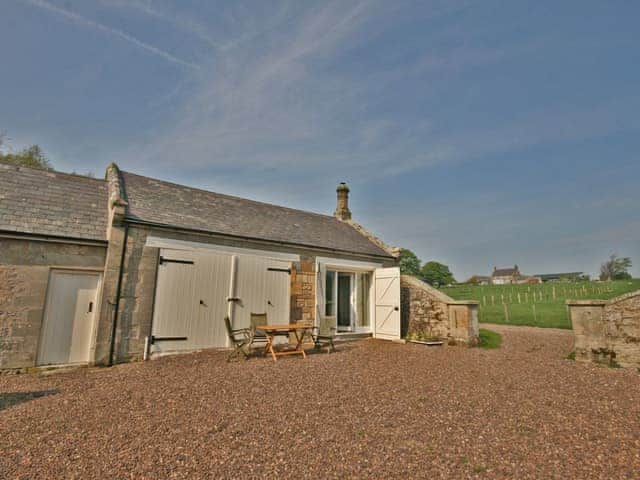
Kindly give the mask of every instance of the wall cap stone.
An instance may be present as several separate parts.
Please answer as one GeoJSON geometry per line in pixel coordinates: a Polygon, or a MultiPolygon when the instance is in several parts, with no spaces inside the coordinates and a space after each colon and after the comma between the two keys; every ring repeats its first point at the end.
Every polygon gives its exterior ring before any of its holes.
{"type": "Polygon", "coordinates": [[[613,298],[609,300],[598,299],[588,300],[566,300],[566,305],[571,306],[606,306],[618,303],[637,296],[640,296],[640,289],[635,291],[629,292],[613,298]]]}
{"type": "Polygon", "coordinates": [[[108,165],[105,176],[108,183],[109,197],[110,207],[120,206],[125,207],[129,204],[126,200],[126,194],[120,173],[119,167],[113,162],[108,165]]]}
{"type": "Polygon", "coordinates": [[[480,303],[479,301],[475,300],[454,300],[450,302],[447,303],[450,305],[479,305],[480,303]]]}
{"type": "Polygon", "coordinates": [[[423,290],[427,291],[440,301],[448,305],[478,305],[480,302],[473,300],[455,300],[423,281],[411,275],[403,274],[401,276],[401,280],[423,290]]]}
{"type": "Polygon", "coordinates": [[[601,300],[596,299],[592,300],[566,300],[566,305],[571,306],[602,306],[606,305],[610,303],[610,301],[606,300],[601,300]]]}

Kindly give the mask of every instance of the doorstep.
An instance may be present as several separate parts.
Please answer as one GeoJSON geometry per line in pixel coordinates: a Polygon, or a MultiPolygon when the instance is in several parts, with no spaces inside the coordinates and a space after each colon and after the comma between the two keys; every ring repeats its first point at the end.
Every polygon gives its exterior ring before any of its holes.
{"type": "Polygon", "coordinates": [[[358,340],[373,337],[371,332],[360,333],[352,332],[345,332],[343,333],[337,333],[333,339],[337,342],[343,342],[354,341],[358,340]]]}

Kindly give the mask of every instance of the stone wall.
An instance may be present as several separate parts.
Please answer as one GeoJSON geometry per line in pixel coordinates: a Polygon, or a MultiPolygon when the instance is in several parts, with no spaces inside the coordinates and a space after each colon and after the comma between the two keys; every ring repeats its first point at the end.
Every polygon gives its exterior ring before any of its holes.
{"type": "MultiPolygon", "coordinates": [[[[117,363],[142,359],[146,337],[150,335],[158,260],[158,249],[145,246],[147,230],[129,227],[127,235],[127,243],[122,270],[122,278],[113,361],[117,363]]],[[[103,291],[101,315],[96,342],[96,352],[93,364],[108,364],[111,345],[111,338],[114,319],[120,263],[122,258],[122,247],[125,235],[124,227],[112,228],[105,272],[105,283],[103,291]]]]}
{"type": "Polygon", "coordinates": [[[313,321],[315,316],[315,288],[316,282],[315,261],[315,257],[309,256],[303,256],[299,262],[294,262],[292,267],[291,278],[290,321],[294,322],[303,321],[313,321]]]}
{"type": "Polygon", "coordinates": [[[477,302],[455,301],[441,292],[416,278],[408,275],[402,275],[401,279],[402,325],[402,335],[408,338],[435,339],[443,340],[448,343],[461,343],[471,345],[477,344],[478,338],[478,331],[477,302]]]}
{"type": "Polygon", "coordinates": [[[106,247],[100,246],[10,238],[0,238],[0,369],[26,368],[35,366],[44,310],[49,274],[52,268],[69,269],[95,269],[101,271],[104,267],[106,247]]]}
{"type": "Polygon", "coordinates": [[[640,368],[640,290],[616,298],[609,301],[596,300],[586,301],[568,301],[570,316],[575,337],[575,360],[607,364],[613,366],[633,367],[640,368]]]}

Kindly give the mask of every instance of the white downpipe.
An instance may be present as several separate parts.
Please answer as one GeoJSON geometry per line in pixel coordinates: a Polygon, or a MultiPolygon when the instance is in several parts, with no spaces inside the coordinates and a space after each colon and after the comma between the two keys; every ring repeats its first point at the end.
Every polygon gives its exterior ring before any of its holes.
{"type": "Polygon", "coordinates": [[[234,326],[234,321],[233,317],[235,300],[233,300],[235,297],[236,271],[237,259],[237,255],[232,255],[231,259],[230,278],[227,309],[227,314],[230,320],[232,327],[234,326]]]}
{"type": "Polygon", "coordinates": [[[145,361],[148,360],[149,356],[150,341],[150,337],[146,335],[145,340],[143,356],[143,360],[145,361]]]}

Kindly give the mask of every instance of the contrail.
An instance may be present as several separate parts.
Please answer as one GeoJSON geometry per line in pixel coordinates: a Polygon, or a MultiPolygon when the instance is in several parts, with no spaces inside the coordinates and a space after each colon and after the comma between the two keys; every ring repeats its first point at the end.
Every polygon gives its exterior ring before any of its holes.
{"type": "Polygon", "coordinates": [[[22,0],[27,3],[60,15],[85,27],[97,29],[110,35],[130,43],[145,51],[174,63],[194,69],[200,69],[199,65],[185,61],[169,53],[154,46],[144,42],[122,31],[91,20],[73,12],[69,11],[43,0],[22,0]]]}

